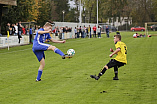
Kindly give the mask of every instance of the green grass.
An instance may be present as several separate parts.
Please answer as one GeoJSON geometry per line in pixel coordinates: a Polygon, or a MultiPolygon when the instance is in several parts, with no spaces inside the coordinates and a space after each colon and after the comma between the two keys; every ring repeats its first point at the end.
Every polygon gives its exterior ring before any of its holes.
{"type": "Polygon", "coordinates": [[[115,49],[114,43],[112,38],[115,33],[110,34],[111,38],[106,38],[106,35],[103,35],[103,38],[99,39],[97,38],[87,39],[73,39],[69,40],[64,44],[49,43],[60,49],[65,53],[69,48],[73,48],[76,52],[75,56],[71,59],[62,60],[60,56],[51,51],[45,51],[46,59],[46,64],[43,73],[41,82],[35,82],[39,65],[39,63],[31,49],[32,45],[21,46],[17,47],[12,47],[9,51],[6,49],[1,49],[0,52],[0,104],[156,104],[157,98],[157,68],[156,60],[157,56],[157,36],[141,38],[132,38],[133,32],[121,32],[122,36],[122,41],[126,43],[128,50],[127,58],[129,63],[125,66],[119,69],[119,79],[121,80],[116,81],[112,80],[114,75],[113,68],[108,70],[98,81],[91,79],[88,75],[94,74],[98,74],[100,70],[104,65],[108,63],[110,59],[109,56],[110,53],[109,50],[111,47],[115,49]],[[99,93],[103,91],[107,91],[104,93],[99,93]]]}

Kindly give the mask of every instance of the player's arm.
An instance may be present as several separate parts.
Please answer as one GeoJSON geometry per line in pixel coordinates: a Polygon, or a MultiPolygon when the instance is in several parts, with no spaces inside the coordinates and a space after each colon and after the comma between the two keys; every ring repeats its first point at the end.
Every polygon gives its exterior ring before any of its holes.
{"type": "Polygon", "coordinates": [[[66,41],[65,40],[61,41],[56,40],[51,38],[50,41],[56,43],[65,43],[66,41]]]}
{"type": "Polygon", "coordinates": [[[109,55],[111,57],[116,54],[122,49],[118,48],[114,51],[113,52],[113,53],[109,55]]]}

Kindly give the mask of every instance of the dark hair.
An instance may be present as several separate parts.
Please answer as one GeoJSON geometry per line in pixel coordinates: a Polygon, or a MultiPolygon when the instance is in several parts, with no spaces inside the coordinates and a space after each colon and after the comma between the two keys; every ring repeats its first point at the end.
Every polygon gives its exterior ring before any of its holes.
{"type": "Polygon", "coordinates": [[[114,37],[119,38],[117,39],[121,40],[121,35],[114,35],[114,37]]]}

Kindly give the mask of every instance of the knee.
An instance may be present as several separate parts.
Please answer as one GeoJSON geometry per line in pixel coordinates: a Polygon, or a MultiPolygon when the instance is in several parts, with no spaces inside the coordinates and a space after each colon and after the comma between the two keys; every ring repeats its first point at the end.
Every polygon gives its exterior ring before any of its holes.
{"type": "Polygon", "coordinates": [[[104,68],[108,69],[108,66],[106,65],[105,64],[104,68]]]}
{"type": "Polygon", "coordinates": [[[48,49],[51,50],[53,50],[53,52],[56,47],[51,45],[50,46],[48,49]]]}
{"type": "Polygon", "coordinates": [[[40,65],[42,66],[40,67],[44,68],[45,67],[45,63],[44,63],[40,65]]]}

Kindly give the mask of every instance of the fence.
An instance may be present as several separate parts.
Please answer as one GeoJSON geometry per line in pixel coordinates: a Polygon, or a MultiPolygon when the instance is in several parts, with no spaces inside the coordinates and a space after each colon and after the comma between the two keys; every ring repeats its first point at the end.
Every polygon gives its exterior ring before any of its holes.
{"type": "Polygon", "coordinates": [[[0,48],[4,48],[8,47],[8,43],[9,41],[9,46],[16,46],[20,45],[29,44],[29,36],[25,35],[26,36],[22,36],[20,44],[18,43],[19,39],[18,41],[18,36],[10,36],[9,38],[5,37],[0,37],[0,48]]]}

